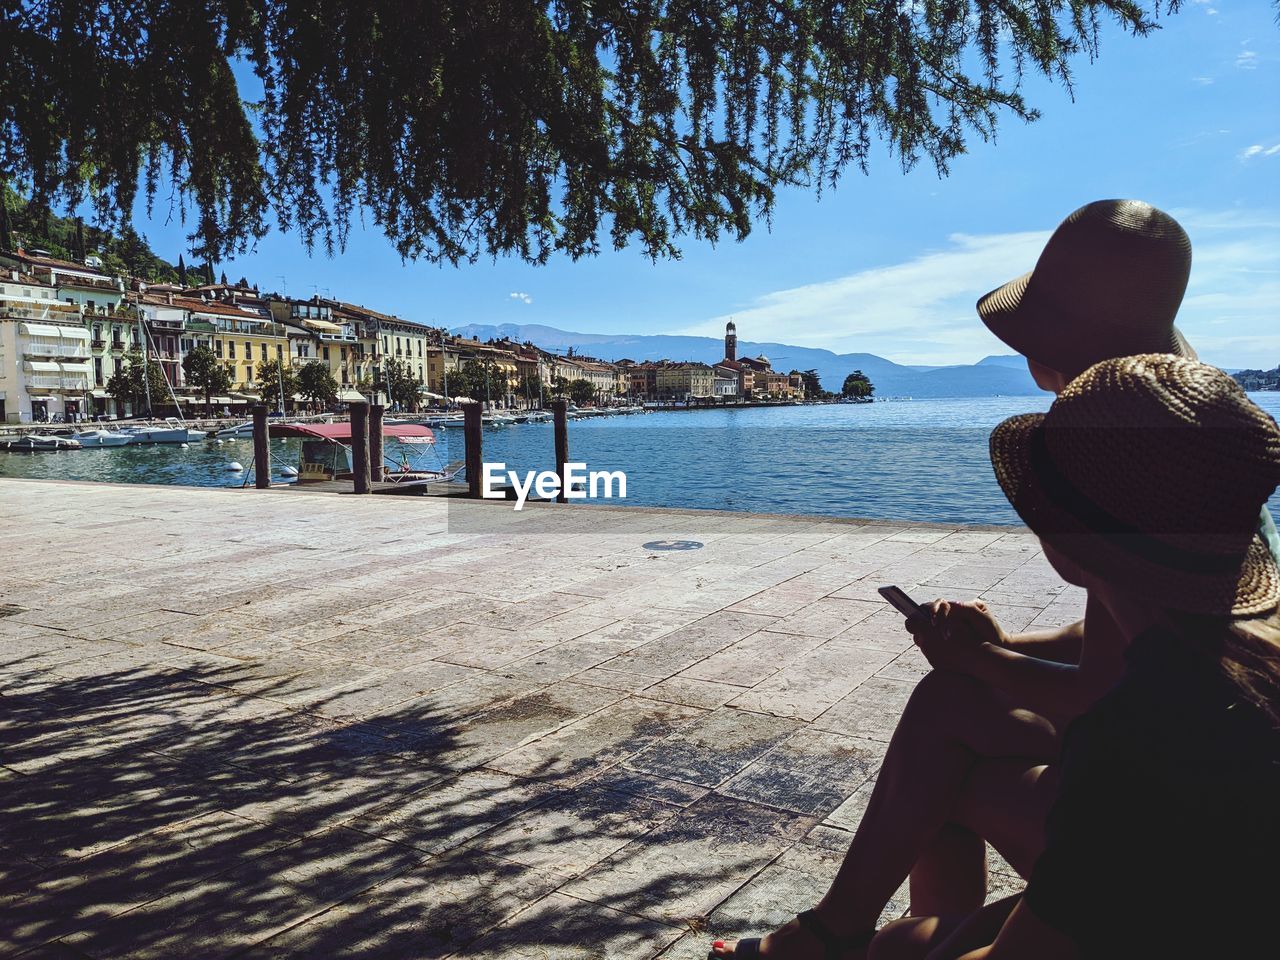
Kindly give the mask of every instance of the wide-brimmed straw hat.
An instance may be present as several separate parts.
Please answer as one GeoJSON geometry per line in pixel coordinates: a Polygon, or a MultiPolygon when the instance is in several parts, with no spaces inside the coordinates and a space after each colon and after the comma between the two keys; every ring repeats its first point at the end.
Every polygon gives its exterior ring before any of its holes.
{"type": "Polygon", "coordinates": [[[1171,216],[1144,202],[1133,200],[1102,200],[1085,205],[1068,216],[1052,234],[1033,270],[984,295],[977,303],[978,314],[992,332],[1023,355],[1070,378],[1103,359],[1145,353],[1170,353],[1195,358],[1195,353],[1173,323],[1189,278],[1192,245],[1185,231],[1171,216]]]}
{"type": "Polygon", "coordinates": [[[1119,358],[1095,364],[1068,385],[1045,414],[1026,414],[1002,422],[990,437],[990,454],[996,477],[1016,511],[1034,532],[1087,571],[1169,608],[1193,613],[1243,615],[1263,613],[1280,605],[1280,570],[1258,532],[1261,509],[1280,481],[1280,430],[1273,419],[1250,401],[1230,377],[1218,369],[1187,358],[1164,354],[1119,358]]]}

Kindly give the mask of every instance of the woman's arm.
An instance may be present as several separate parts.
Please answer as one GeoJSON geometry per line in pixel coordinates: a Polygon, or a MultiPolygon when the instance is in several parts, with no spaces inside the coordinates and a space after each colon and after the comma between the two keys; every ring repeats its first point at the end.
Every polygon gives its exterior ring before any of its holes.
{"type": "Polygon", "coordinates": [[[1079,663],[1083,642],[1085,621],[1081,620],[1064,626],[1006,636],[1002,642],[1005,647],[1015,652],[1045,660],[1071,664],[1079,663]]]}
{"type": "Polygon", "coordinates": [[[1094,632],[1088,647],[1082,647],[1079,666],[1027,655],[1009,648],[1006,635],[982,601],[966,603],[937,601],[927,609],[928,621],[923,616],[908,623],[918,646],[934,668],[964,673],[1016,700],[1022,706],[1058,720],[1069,719],[1084,711],[1113,684],[1119,673],[1119,653],[1111,654],[1104,625],[1097,633],[1098,644],[1093,642],[1094,632]]]}

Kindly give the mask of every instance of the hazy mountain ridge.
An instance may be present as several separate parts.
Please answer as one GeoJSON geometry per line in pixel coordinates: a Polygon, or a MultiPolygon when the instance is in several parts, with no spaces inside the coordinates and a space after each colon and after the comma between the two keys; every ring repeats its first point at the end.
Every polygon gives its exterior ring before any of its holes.
{"type": "MultiPolygon", "coordinates": [[[[954,397],[1039,394],[1021,357],[988,356],[977,364],[939,367],[901,365],[869,353],[837,354],[826,349],[802,347],[783,343],[739,340],[739,356],[766,355],[778,370],[817,369],[824,388],[838,392],[846,375],[859,368],[875,383],[877,396],[954,397]]],[[[723,340],[696,336],[577,333],[539,324],[470,324],[452,328],[453,334],[481,339],[505,338],[531,342],[545,350],[564,354],[572,346],[575,351],[609,360],[693,360],[711,364],[723,358],[723,340]]]]}

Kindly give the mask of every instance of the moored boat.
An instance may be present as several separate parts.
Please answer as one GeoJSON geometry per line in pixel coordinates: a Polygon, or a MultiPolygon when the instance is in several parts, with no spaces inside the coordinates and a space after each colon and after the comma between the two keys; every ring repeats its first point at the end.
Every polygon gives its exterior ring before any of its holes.
{"type": "Polygon", "coordinates": [[[3,448],[12,452],[43,452],[82,449],[82,444],[76,439],[45,435],[33,434],[13,440],[5,441],[3,448]]]}
{"type": "Polygon", "coordinates": [[[162,444],[171,443],[178,444],[188,442],[188,430],[184,427],[152,426],[133,426],[122,429],[122,433],[129,434],[131,444],[162,444]]]}
{"type": "Polygon", "coordinates": [[[84,447],[117,447],[129,444],[132,438],[130,434],[103,429],[94,429],[76,432],[72,438],[76,440],[84,447]]]}

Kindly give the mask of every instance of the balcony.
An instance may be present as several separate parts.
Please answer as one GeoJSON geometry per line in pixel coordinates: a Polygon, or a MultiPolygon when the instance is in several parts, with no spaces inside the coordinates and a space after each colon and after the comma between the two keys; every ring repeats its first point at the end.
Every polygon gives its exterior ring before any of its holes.
{"type": "Polygon", "coordinates": [[[106,344],[106,341],[100,338],[91,340],[90,345],[93,350],[100,350],[104,348],[106,344]]]}
{"type": "Polygon", "coordinates": [[[61,357],[88,361],[90,358],[83,342],[76,344],[52,344],[32,342],[25,345],[23,353],[26,358],[47,357],[61,357]]]}
{"type": "Polygon", "coordinates": [[[19,305],[11,301],[0,300],[0,315],[20,319],[42,321],[57,323],[79,323],[79,312],[68,305],[59,306],[55,304],[45,307],[35,308],[27,304],[19,305]]]}
{"type": "Polygon", "coordinates": [[[26,384],[29,389],[44,390],[68,393],[82,393],[89,390],[89,379],[84,377],[66,377],[50,374],[31,374],[26,377],[26,384]]]}

